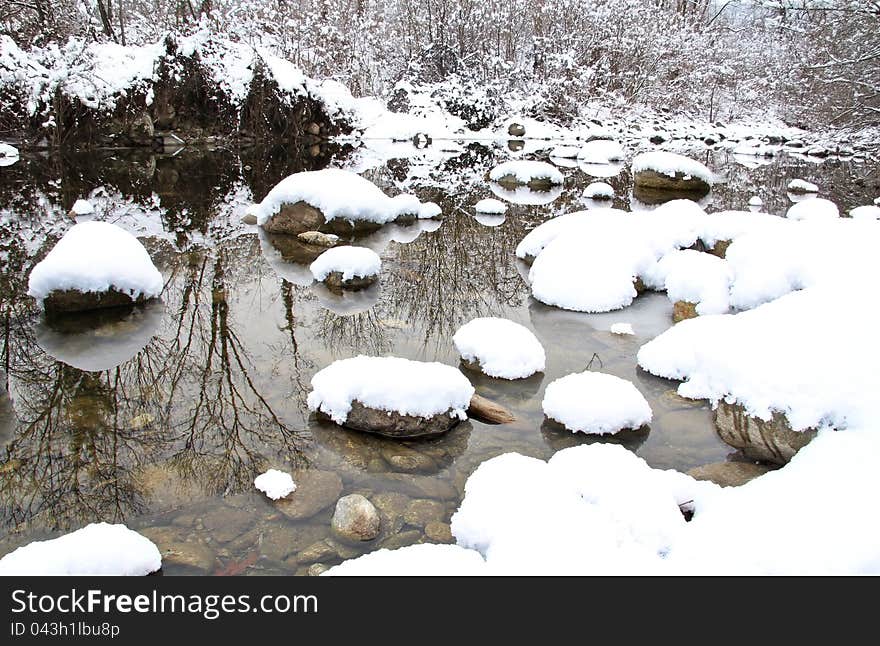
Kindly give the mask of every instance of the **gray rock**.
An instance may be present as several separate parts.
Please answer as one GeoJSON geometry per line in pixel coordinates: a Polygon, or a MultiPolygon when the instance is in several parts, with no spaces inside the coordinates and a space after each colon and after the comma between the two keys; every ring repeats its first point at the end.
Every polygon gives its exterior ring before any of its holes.
{"type": "Polygon", "coordinates": [[[331,522],[331,528],[338,537],[352,542],[372,540],[378,536],[380,529],[380,518],[375,506],[366,498],[359,494],[352,494],[343,497],[338,500],[331,522]]]}
{"type": "MultiPolygon", "coordinates": [[[[354,401],[346,420],[342,426],[356,430],[397,438],[409,438],[440,434],[448,431],[460,422],[459,418],[446,413],[441,413],[427,418],[374,409],[365,406],[358,401],[354,401]]],[[[318,417],[330,422],[330,417],[318,411],[318,417]]]]}
{"type": "Polygon", "coordinates": [[[398,471],[414,473],[419,472],[432,472],[437,470],[437,464],[433,458],[420,452],[397,443],[383,443],[380,450],[383,458],[391,467],[398,471]]]}
{"type": "Polygon", "coordinates": [[[216,564],[216,554],[212,549],[203,544],[184,540],[178,528],[174,527],[147,527],[137,531],[155,543],[161,553],[163,566],[174,565],[197,569],[209,574],[213,570],[216,564]]]}
{"type": "Polygon", "coordinates": [[[328,560],[338,557],[337,551],[323,540],[313,544],[300,552],[296,555],[298,564],[308,565],[315,562],[328,560]]]}
{"type": "Polygon", "coordinates": [[[271,216],[263,223],[262,228],[269,233],[275,233],[293,235],[316,230],[325,224],[325,218],[322,211],[303,201],[299,201],[292,204],[283,204],[277,213],[271,216]]]}
{"type": "Polygon", "coordinates": [[[525,135],[526,131],[524,126],[520,124],[516,123],[511,123],[508,128],[508,134],[514,137],[521,137],[525,135]]]}
{"type": "Polygon", "coordinates": [[[256,225],[258,220],[256,216],[250,213],[243,215],[241,220],[243,224],[250,225],[256,225]]]}
{"type": "Polygon", "coordinates": [[[723,487],[731,487],[740,486],[772,470],[771,466],[747,462],[716,462],[691,469],[686,473],[697,480],[707,480],[715,483],[723,487]]]}
{"type": "Polygon", "coordinates": [[[276,508],[289,518],[298,520],[311,517],[330,506],[337,500],[343,488],[342,481],[338,474],[326,471],[310,469],[295,472],[292,477],[297,484],[297,489],[291,494],[285,498],[275,501],[276,508]]]}
{"type": "Polygon", "coordinates": [[[716,429],[721,439],[729,445],[741,450],[748,458],[782,465],[787,464],[796,453],[813,439],[817,432],[814,428],[802,431],[793,431],[783,413],[774,412],[770,420],[766,421],[748,415],[740,404],[728,404],[722,400],[715,412],[714,421],[716,429]]]}
{"type": "Polygon", "coordinates": [[[435,500],[425,499],[416,499],[411,502],[404,514],[404,520],[409,525],[423,528],[432,522],[441,522],[445,516],[446,512],[446,508],[444,504],[435,500]]]}
{"type": "Polygon", "coordinates": [[[392,550],[418,543],[423,537],[422,531],[414,530],[409,530],[407,531],[392,535],[381,543],[381,548],[392,550]]]}

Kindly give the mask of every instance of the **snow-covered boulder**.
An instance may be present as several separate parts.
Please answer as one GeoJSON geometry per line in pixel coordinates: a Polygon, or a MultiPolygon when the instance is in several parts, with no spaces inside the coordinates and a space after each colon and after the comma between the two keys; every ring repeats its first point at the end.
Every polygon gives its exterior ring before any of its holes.
{"type": "Polygon", "coordinates": [[[506,187],[528,186],[530,188],[538,190],[545,190],[564,183],[564,178],[558,169],[552,165],[545,162],[521,160],[515,160],[501,163],[489,172],[489,179],[506,187]]]}
{"type": "Polygon", "coordinates": [[[272,500],[277,500],[285,497],[294,492],[297,488],[290,474],[276,469],[270,469],[255,478],[254,482],[254,486],[272,500]]]}
{"type": "Polygon", "coordinates": [[[18,149],[8,144],[0,143],[0,167],[10,166],[18,161],[20,156],[18,149]]]}
{"type": "Polygon", "coordinates": [[[599,139],[589,142],[579,149],[577,156],[579,160],[587,164],[607,164],[621,161],[625,159],[625,153],[622,147],[616,141],[603,139],[599,139]]]}
{"type": "Polygon", "coordinates": [[[625,429],[637,429],[650,423],[652,416],[652,411],[646,399],[631,382],[608,374],[587,371],[568,375],[554,381],[547,386],[542,404],[543,411],[547,417],[572,431],[598,435],[613,434],[625,429]]]}
{"type": "Polygon", "coordinates": [[[788,185],[788,191],[795,194],[818,193],[819,187],[815,184],[799,178],[791,181],[788,185]]]}
{"type": "Polygon", "coordinates": [[[692,250],[679,250],[666,254],[643,278],[647,287],[658,290],[665,290],[669,298],[675,305],[673,316],[675,322],[698,315],[726,313],[729,308],[729,293],[731,278],[731,271],[726,261],[714,255],[692,250]]]}
{"type": "Polygon", "coordinates": [[[353,172],[337,169],[325,169],[292,174],[276,185],[259,204],[252,206],[249,212],[257,217],[257,222],[266,232],[296,235],[311,230],[347,234],[353,231],[370,230],[391,222],[437,217],[441,210],[434,202],[422,203],[413,195],[401,194],[393,198],[388,197],[375,184],[353,172]]]}
{"type": "Polygon", "coordinates": [[[668,152],[654,151],[638,155],[633,161],[632,170],[634,177],[634,184],[638,188],[699,194],[705,194],[709,192],[714,181],[714,175],[706,166],[699,162],[684,156],[668,152]]]}
{"type": "Polygon", "coordinates": [[[83,576],[92,575],[129,576],[143,576],[161,569],[161,555],[158,548],[152,541],[120,524],[95,523],[73,532],[50,540],[34,542],[19,548],[0,559],[0,576],[69,575],[83,576]]]}
{"type": "Polygon", "coordinates": [[[545,366],[545,352],[539,341],[531,331],[519,324],[502,318],[488,317],[474,319],[459,328],[453,338],[453,342],[461,357],[463,363],[469,368],[481,371],[489,376],[506,379],[521,379],[543,371],[545,366]]]}
{"type": "Polygon", "coordinates": [[[839,217],[839,209],[835,203],[823,198],[815,198],[797,202],[790,207],[786,213],[786,217],[792,220],[818,221],[824,221],[833,220],[839,217]]]}
{"type": "Polygon", "coordinates": [[[347,246],[342,246],[330,249],[321,254],[310,266],[310,270],[315,279],[334,289],[363,289],[375,283],[381,270],[381,258],[373,251],[365,247],[347,246]]]}
{"type": "Polygon", "coordinates": [[[359,356],[336,361],[316,374],[311,380],[312,390],[308,397],[308,405],[310,409],[338,424],[354,429],[399,438],[406,438],[446,432],[466,417],[466,411],[474,391],[469,381],[454,367],[434,362],[422,362],[393,357],[375,357],[359,356]]]}
{"type": "Polygon", "coordinates": [[[90,221],[73,225],[42,261],[35,266],[30,275],[28,295],[40,301],[47,314],[97,309],[142,303],[160,295],[163,287],[163,279],[143,245],[132,235],[118,226],[106,222],[90,221]]]}
{"type": "Polygon", "coordinates": [[[478,201],[475,206],[475,212],[478,213],[498,215],[502,215],[506,213],[508,207],[502,201],[492,198],[486,198],[478,201]]]}
{"type": "Polygon", "coordinates": [[[582,197],[593,200],[612,200],[614,197],[614,189],[609,184],[602,182],[593,182],[587,186],[582,197]]]}
{"type": "Polygon", "coordinates": [[[876,220],[880,219],[880,206],[870,205],[856,207],[850,210],[849,214],[851,218],[855,219],[872,220],[876,220]]]}
{"type": "Polygon", "coordinates": [[[95,208],[90,201],[83,199],[78,199],[73,205],[70,212],[73,216],[82,216],[94,214],[95,208]]]}

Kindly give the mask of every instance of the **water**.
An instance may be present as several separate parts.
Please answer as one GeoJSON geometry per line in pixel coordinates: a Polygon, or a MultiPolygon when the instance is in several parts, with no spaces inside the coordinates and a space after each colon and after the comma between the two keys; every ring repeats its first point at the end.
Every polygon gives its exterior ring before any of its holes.
{"type": "MultiPolygon", "coordinates": [[[[511,450],[545,459],[558,450],[584,442],[618,441],[657,467],[683,470],[728,458],[733,453],[714,433],[709,405],[677,397],[674,383],[648,375],[635,366],[638,347],[671,325],[671,305],[664,294],[645,294],[624,311],[593,315],[564,312],[531,300],[514,248],[526,232],[550,216],[584,207],[579,195],[592,179],[577,167],[563,169],[567,186],[553,194],[507,194],[483,180],[486,170],[509,153],[478,143],[435,143],[432,150],[395,146],[393,154],[327,146],[303,158],[287,158],[284,149],[236,151],[218,149],[159,154],[116,151],[26,158],[0,174],[0,237],[3,361],[9,395],[0,397],[0,521],[3,527],[0,554],[32,540],[50,537],[96,521],[123,522],[151,537],[165,552],[166,574],[305,573],[314,561],[329,565],[376,548],[449,539],[446,523],[460,502],[466,477],[484,460],[511,450]],[[484,315],[505,316],[534,330],[547,351],[547,373],[512,383],[467,373],[479,393],[511,409],[518,421],[500,427],[469,420],[441,438],[400,443],[316,422],[305,406],[311,375],[334,360],[363,353],[458,363],[450,338],[463,322],[484,315]],[[384,269],[378,287],[342,298],[304,281],[304,269],[288,262],[299,252],[285,239],[263,235],[239,223],[245,206],[291,172],[328,165],[356,168],[389,192],[407,190],[443,206],[444,221],[387,227],[358,242],[381,253],[384,269]],[[100,217],[139,232],[166,281],[162,302],[129,312],[86,315],[51,323],[43,321],[26,294],[27,273],[70,223],[66,212],[76,199],[92,194],[100,217]],[[589,366],[632,380],[651,402],[655,419],[649,432],[599,440],[545,424],[539,403],[549,381],[589,366]],[[368,495],[380,508],[383,532],[377,540],[354,547],[332,539],[329,528],[333,502],[347,492],[368,495]],[[304,512],[274,505],[253,489],[252,478],[270,466],[294,472],[312,507],[304,512]],[[516,201],[503,220],[474,218],[469,206],[494,192],[516,201]],[[606,330],[616,321],[633,323],[637,336],[614,336],[606,330]]],[[[852,161],[811,162],[787,156],[753,169],[718,151],[700,155],[728,179],[710,195],[711,209],[743,208],[751,194],[761,194],[769,212],[783,213],[790,203],[784,188],[794,176],[819,183],[844,208],[868,203],[874,192],[864,167],[852,161]]],[[[632,199],[628,170],[604,180],[616,189],[615,207],[651,208],[632,199]]]]}

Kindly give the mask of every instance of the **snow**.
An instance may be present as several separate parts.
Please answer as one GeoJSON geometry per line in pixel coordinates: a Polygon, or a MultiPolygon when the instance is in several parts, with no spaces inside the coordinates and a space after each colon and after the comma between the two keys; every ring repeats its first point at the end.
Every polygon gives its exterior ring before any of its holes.
{"type": "Polygon", "coordinates": [[[755,195],[750,198],[748,202],[749,206],[759,207],[763,206],[763,201],[759,196],[755,195]]]}
{"type": "Polygon", "coordinates": [[[639,154],[632,162],[632,174],[650,170],[673,178],[680,173],[686,178],[695,178],[700,179],[711,185],[715,180],[713,173],[704,165],[697,161],[675,153],[660,151],[639,154]]]}
{"type": "Polygon", "coordinates": [[[491,191],[497,196],[513,204],[539,206],[550,204],[562,195],[563,191],[562,185],[556,185],[552,186],[547,190],[534,190],[527,186],[517,186],[514,188],[509,188],[498,183],[492,182],[490,186],[491,191]]]}
{"type": "Polygon", "coordinates": [[[420,218],[434,218],[441,212],[435,203],[421,203],[414,195],[400,194],[393,198],[388,197],[372,182],[352,172],[338,169],[325,169],[318,171],[308,171],[293,174],[278,183],[259,204],[252,206],[249,212],[256,216],[259,225],[263,225],[269,218],[277,213],[284,204],[291,204],[302,201],[322,211],[327,222],[337,219],[372,222],[378,224],[386,224],[404,215],[414,215],[420,218]]]}
{"type": "Polygon", "coordinates": [[[113,288],[134,298],[140,296],[151,298],[159,296],[163,288],[162,276],[153,264],[147,251],[134,236],[113,224],[95,221],[78,223],[70,228],[44,259],[34,267],[30,275],[28,294],[40,302],[54,290],[78,290],[82,292],[103,292],[113,288]]]}
{"type": "Polygon", "coordinates": [[[10,166],[19,160],[20,152],[14,147],[5,143],[0,143],[0,167],[10,166]]]}
{"type": "Polygon", "coordinates": [[[355,559],[348,560],[324,572],[321,576],[468,576],[480,574],[484,564],[483,559],[478,552],[455,545],[421,544],[395,550],[381,549],[355,559]]]}
{"type": "Polygon", "coordinates": [[[78,199],[71,208],[71,212],[78,216],[89,215],[94,213],[95,209],[93,205],[88,200],[82,199],[78,199]]]}
{"type": "Polygon", "coordinates": [[[120,524],[102,523],[90,524],[81,529],[54,539],[34,542],[19,548],[0,559],[0,576],[25,575],[29,576],[66,575],[83,576],[87,575],[142,576],[161,569],[161,556],[157,547],[148,539],[120,524]]]}
{"type": "Polygon", "coordinates": [[[317,373],[311,380],[312,390],[307,401],[310,410],[323,412],[340,424],[344,423],[355,399],[366,407],[414,416],[429,417],[446,412],[460,419],[466,419],[466,410],[475,391],[469,381],[454,367],[434,362],[423,362],[393,357],[370,357],[361,355],[356,357],[336,361],[317,373]]]}
{"type": "Polygon", "coordinates": [[[880,219],[880,206],[870,205],[866,205],[853,208],[849,213],[850,217],[854,219],[876,220],[880,219]]]}
{"type": "Polygon", "coordinates": [[[498,215],[506,213],[508,207],[502,201],[492,198],[486,198],[477,202],[474,208],[477,213],[493,214],[498,215]]]}
{"type": "Polygon", "coordinates": [[[590,164],[607,164],[613,162],[622,161],[625,157],[625,153],[620,144],[615,141],[602,139],[588,142],[579,150],[577,156],[580,161],[590,164]]]}
{"type": "Polygon", "coordinates": [[[505,222],[506,218],[504,215],[485,214],[477,212],[473,218],[480,224],[487,227],[495,227],[499,226],[505,222]]]}
{"type": "Polygon", "coordinates": [[[662,257],[642,279],[649,288],[666,291],[671,302],[684,301],[696,304],[696,312],[701,315],[726,313],[729,308],[729,290],[732,277],[730,268],[725,260],[710,254],[692,250],[672,251],[662,257]]]}
{"type": "Polygon", "coordinates": [[[625,429],[636,429],[651,422],[652,412],[646,399],[631,382],[609,374],[586,371],[568,375],[554,381],[547,386],[542,404],[543,411],[547,417],[558,422],[571,431],[598,435],[613,434],[625,429]]]}
{"type": "Polygon", "coordinates": [[[491,170],[489,176],[490,180],[497,181],[507,176],[513,176],[519,183],[526,184],[534,180],[546,180],[552,184],[563,184],[564,179],[559,170],[552,165],[545,162],[521,160],[514,160],[501,163],[491,170]]]}
{"type": "Polygon", "coordinates": [[[518,379],[528,377],[537,372],[543,372],[545,365],[545,352],[535,335],[522,325],[502,318],[488,317],[474,319],[459,328],[453,338],[454,345],[464,360],[478,363],[485,374],[494,377],[506,379],[518,379]]]}
{"type": "Polygon", "coordinates": [[[822,198],[815,198],[797,202],[790,207],[786,213],[786,217],[792,220],[807,220],[811,221],[824,220],[832,220],[839,217],[839,211],[837,205],[829,200],[822,198]]]}
{"type": "Polygon", "coordinates": [[[609,184],[601,182],[595,182],[588,185],[584,191],[583,197],[590,199],[612,199],[614,196],[614,189],[609,184]]]}
{"type": "Polygon", "coordinates": [[[266,494],[267,497],[273,500],[277,500],[285,497],[296,490],[296,486],[290,474],[276,469],[270,469],[255,478],[254,485],[258,490],[266,494]]]}
{"type": "Polygon", "coordinates": [[[619,322],[611,325],[610,330],[611,334],[624,335],[634,335],[635,333],[632,324],[619,322]]]}
{"type": "Polygon", "coordinates": [[[880,206],[880,197],[878,197],[874,199],[874,205],[876,205],[880,206]]]}
{"type": "Polygon", "coordinates": [[[552,150],[549,155],[551,158],[568,159],[578,158],[579,148],[571,146],[558,146],[552,150]]]}
{"type": "Polygon", "coordinates": [[[793,179],[788,185],[788,190],[793,192],[810,193],[816,193],[820,190],[817,185],[802,179],[793,179]]]}
{"type": "Polygon", "coordinates": [[[341,246],[329,249],[321,254],[310,266],[310,270],[317,281],[324,281],[332,272],[341,272],[343,281],[350,280],[354,278],[364,278],[378,275],[381,270],[381,257],[372,250],[364,247],[350,246],[341,246]]]}

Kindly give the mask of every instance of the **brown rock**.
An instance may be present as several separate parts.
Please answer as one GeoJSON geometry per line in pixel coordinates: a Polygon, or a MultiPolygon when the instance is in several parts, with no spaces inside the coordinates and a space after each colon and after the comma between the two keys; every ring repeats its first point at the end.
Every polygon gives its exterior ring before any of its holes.
{"type": "Polygon", "coordinates": [[[711,187],[705,180],[677,172],[674,177],[651,170],[643,170],[635,174],[634,185],[639,188],[688,193],[701,196],[709,193],[711,187]]]}
{"type": "Polygon", "coordinates": [[[343,290],[355,291],[367,288],[375,283],[378,279],[378,275],[374,275],[358,277],[353,277],[349,279],[343,279],[343,272],[337,271],[329,273],[323,281],[331,290],[339,291],[343,290]]]}
{"type": "Polygon", "coordinates": [[[293,478],[298,488],[287,497],[274,502],[278,510],[291,519],[303,519],[311,517],[335,503],[339,497],[343,487],[341,479],[338,474],[332,472],[313,469],[294,472],[293,478]]]}
{"type": "Polygon", "coordinates": [[[683,320],[694,318],[698,316],[696,309],[696,304],[686,301],[675,301],[673,308],[673,321],[677,323],[683,320]]]}
{"type": "Polygon", "coordinates": [[[295,235],[309,231],[317,230],[325,224],[325,218],[323,212],[302,200],[292,204],[285,204],[281,206],[278,212],[267,219],[262,226],[265,231],[272,233],[295,235]]]}
{"type": "MultiPolygon", "coordinates": [[[[459,418],[444,412],[427,418],[374,409],[365,406],[358,401],[354,401],[346,420],[342,426],[356,430],[397,438],[411,438],[445,433],[459,423],[459,418]]],[[[319,411],[317,416],[328,421],[329,417],[319,411]]]]}
{"type": "Polygon", "coordinates": [[[373,504],[365,496],[358,494],[351,494],[340,498],[337,502],[331,522],[331,528],[338,537],[352,542],[373,540],[379,535],[380,527],[380,520],[378,512],[373,504]]]}
{"type": "Polygon", "coordinates": [[[406,524],[424,528],[429,522],[441,522],[446,513],[446,508],[444,504],[436,500],[424,499],[416,499],[411,502],[404,514],[404,519],[406,524]]]}
{"type": "Polygon", "coordinates": [[[749,458],[781,465],[788,463],[798,450],[810,442],[817,433],[816,429],[807,429],[803,431],[793,431],[783,413],[774,412],[770,420],[766,421],[747,415],[740,404],[728,404],[722,401],[716,410],[714,421],[717,432],[724,442],[740,450],[749,458]]]}
{"type": "Polygon", "coordinates": [[[425,529],[425,534],[428,539],[440,543],[454,543],[455,540],[451,532],[450,524],[436,521],[433,521],[426,524],[425,529]]]}
{"type": "Polygon", "coordinates": [[[512,413],[502,406],[479,395],[475,394],[471,398],[467,413],[468,415],[486,423],[497,424],[504,424],[516,421],[516,417],[512,413]]]}
{"type": "Polygon", "coordinates": [[[715,483],[723,487],[731,487],[740,486],[772,470],[772,468],[766,465],[747,462],[717,462],[693,468],[686,473],[697,480],[707,480],[715,483]]]}

